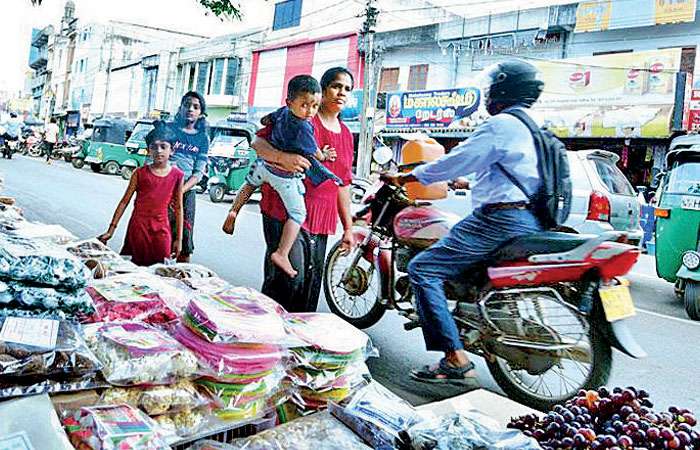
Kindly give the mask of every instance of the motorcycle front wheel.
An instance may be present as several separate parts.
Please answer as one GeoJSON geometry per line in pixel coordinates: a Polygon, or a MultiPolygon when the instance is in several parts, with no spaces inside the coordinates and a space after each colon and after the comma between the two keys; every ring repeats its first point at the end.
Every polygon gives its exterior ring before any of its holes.
{"type": "Polygon", "coordinates": [[[355,253],[342,254],[342,240],[336,243],[331,249],[326,260],[324,275],[324,291],[327,303],[332,312],[357,328],[364,329],[371,327],[381,319],[386,309],[379,301],[379,276],[374,269],[374,265],[362,259],[349,271],[345,280],[343,278],[348,268],[352,264],[355,253]],[[361,266],[360,262],[366,263],[361,266]]]}

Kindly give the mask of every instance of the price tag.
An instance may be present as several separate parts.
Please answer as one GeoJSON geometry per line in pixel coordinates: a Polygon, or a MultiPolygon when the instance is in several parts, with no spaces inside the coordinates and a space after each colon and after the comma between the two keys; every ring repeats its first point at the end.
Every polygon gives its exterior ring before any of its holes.
{"type": "Polygon", "coordinates": [[[611,322],[631,317],[636,314],[632,298],[628,287],[623,285],[601,288],[599,292],[607,320],[611,322]]]}
{"type": "Polygon", "coordinates": [[[55,320],[30,318],[6,317],[0,332],[0,341],[1,341],[48,349],[54,349],[56,345],[59,321],[55,320]]]}

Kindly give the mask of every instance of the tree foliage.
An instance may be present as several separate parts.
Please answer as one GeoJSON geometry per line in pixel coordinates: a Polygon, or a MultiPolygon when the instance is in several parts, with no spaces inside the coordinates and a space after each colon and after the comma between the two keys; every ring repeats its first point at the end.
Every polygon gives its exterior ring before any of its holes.
{"type": "MultiPolygon", "coordinates": [[[[220,18],[241,19],[240,5],[232,3],[232,0],[195,0],[215,15],[220,18]]],[[[42,4],[42,0],[30,0],[33,6],[39,6],[42,4]]]]}

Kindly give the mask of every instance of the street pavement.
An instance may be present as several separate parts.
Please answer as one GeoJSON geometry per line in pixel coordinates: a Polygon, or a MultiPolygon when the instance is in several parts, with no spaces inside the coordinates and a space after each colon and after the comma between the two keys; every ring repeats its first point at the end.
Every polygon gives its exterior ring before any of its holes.
{"type": "MultiPolygon", "coordinates": [[[[700,413],[700,391],[695,384],[698,379],[700,360],[700,323],[687,320],[681,301],[675,297],[672,285],[656,277],[653,258],[644,254],[628,277],[638,313],[630,322],[632,332],[649,356],[641,360],[635,360],[615,351],[610,386],[633,386],[648,388],[658,408],[676,404],[700,413]]],[[[29,219],[62,225],[81,238],[95,237],[106,230],[114,210],[126,186],[126,182],[119,177],[92,173],[89,169],[78,170],[61,161],[48,165],[39,159],[17,156],[12,160],[0,160],[0,172],[5,178],[5,195],[15,196],[29,219]]],[[[259,210],[255,204],[247,205],[238,221],[235,236],[226,235],[219,231],[232,198],[221,204],[210,203],[207,195],[199,195],[197,204],[194,261],[206,265],[233,284],[259,288],[261,284],[264,247],[259,210]]],[[[425,351],[420,331],[404,332],[403,319],[389,311],[380,322],[368,331],[381,356],[368,362],[375,378],[414,404],[421,404],[457,395],[460,391],[454,388],[436,387],[410,381],[408,374],[410,369],[437,361],[439,354],[425,351]]],[[[475,357],[480,381],[485,388],[500,392],[480,358],[475,357]]],[[[129,215],[128,211],[110,245],[116,250],[120,249],[129,215]]]]}

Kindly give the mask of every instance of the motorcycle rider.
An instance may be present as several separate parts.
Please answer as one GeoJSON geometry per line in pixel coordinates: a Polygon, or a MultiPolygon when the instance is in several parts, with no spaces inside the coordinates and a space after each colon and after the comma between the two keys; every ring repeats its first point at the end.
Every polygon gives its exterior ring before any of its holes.
{"type": "Polygon", "coordinates": [[[477,128],[471,136],[440,159],[417,167],[411,173],[396,175],[382,175],[385,181],[399,186],[409,182],[431,183],[455,179],[472,173],[476,174],[476,183],[472,190],[473,213],[456,224],[444,238],[415,257],[408,266],[408,272],[415,298],[417,312],[420,319],[427,350],[444,352],[445,356],[435,365],[412,371],[410,376],[419,382],[444,383],[474,387],[478,386],[474,366],[464,350],[457,327],[450,313],[443,287],[444,281],[457,278],[469,267],[486,259],[498,248],[511,239],[541,231],[541,225],[529,208],[527,197],[502,171],[507,170],[530,192],[535,192],[539,185],[536,150],[533,136],[527,127],[516,117],[503,113],[516,108],[526,110],[536,102],[544,86],[534,65],[518,60],[511,60],[494,65],[484,70],[482,93],[487,111],[492,117],[477,128]]]}
{"type": "MultiPolygon", "coordinates": [[[[3,143],[6,147],[8,141],[16,141],[19,139],[23,125],[24,125],[22,121],[15,112],[10,112],[10,118],[4,125],[5,131],[2,135],[3,143]]],[[[3,149],[3,154],[7,156],[7,157],[11,157],[8,147],[3,149]]]]}

